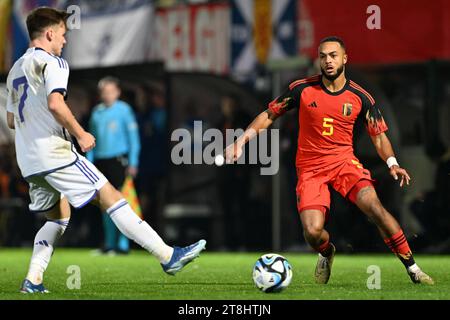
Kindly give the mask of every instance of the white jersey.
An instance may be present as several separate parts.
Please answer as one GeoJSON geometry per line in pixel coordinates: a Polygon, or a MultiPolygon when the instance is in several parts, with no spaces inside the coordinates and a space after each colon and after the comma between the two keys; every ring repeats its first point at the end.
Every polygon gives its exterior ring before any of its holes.
{"type": "Polygon", "coordinates": [[[69,72],[69,68],[66,61],[39,48],[29,48],[26,52],[14,65],[8,74],[7,83],[8,98],[7,103],[7,111],[14,114],[15,132],[15,142],[17,159],[20,170],[25,178],[34,175],[48,173],[73,164],[78,158],[73,146],[70,136],[62,126],[55,119],[48,107],[47,97],[54,92],[59,92],[66,97],[69,72]]]}

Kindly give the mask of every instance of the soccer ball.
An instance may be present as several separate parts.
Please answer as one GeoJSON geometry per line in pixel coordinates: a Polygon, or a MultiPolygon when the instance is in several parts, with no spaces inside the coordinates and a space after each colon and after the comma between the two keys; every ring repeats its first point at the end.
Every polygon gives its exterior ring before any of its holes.
{"type": "Polygon", "coordinates": [[[288,261],[281,255],[270,253],[262,256],[257,260],[253,268],[253,279],[256,286],[262,291],[267,293],[272,292],[279,292],[288,286],[291,282],[293,273],[292,268],[288,261]]]}

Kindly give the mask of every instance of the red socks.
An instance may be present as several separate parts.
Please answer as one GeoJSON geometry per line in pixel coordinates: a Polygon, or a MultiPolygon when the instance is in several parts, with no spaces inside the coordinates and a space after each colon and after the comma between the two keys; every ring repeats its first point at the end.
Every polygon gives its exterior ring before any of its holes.
{"type": "Polygon", "coordinates": [[[330,241],[328,240],[326,241],[318,247],[315,247],[314,249],[323,256],[326,257],[330,255],[331,253],[331,248],[330,241]]]}
{"type": "Polygon", "coordinates": [[[394,254],[396,254],[405,266],[405,267],[409,267],[415,263],[413,258],[412,253],[406,238],[401,228],[398,232],[389,238],[385,238],[384,241],[394,254]]]}

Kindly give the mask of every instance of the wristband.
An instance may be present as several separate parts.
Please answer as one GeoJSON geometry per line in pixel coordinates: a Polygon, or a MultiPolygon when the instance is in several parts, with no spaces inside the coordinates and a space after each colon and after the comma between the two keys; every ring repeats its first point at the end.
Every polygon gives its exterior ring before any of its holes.
{"type": "Polygon", "coordinates": [[[395,157],[393,156],[392,156],[388,158],[386,162],[389,168],[390,168],[394,165],[400,166],[399,165],[395,157]]]}

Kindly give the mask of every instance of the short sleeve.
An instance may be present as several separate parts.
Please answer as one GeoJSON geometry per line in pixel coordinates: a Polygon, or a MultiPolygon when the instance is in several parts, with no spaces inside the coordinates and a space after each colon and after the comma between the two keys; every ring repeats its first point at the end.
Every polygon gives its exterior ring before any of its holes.
{"type": "Polygon", "coordinates": [[[380,109],[374,99],[370,96],[368,97],[364,97],[362,103],[362,111],[363,121],[365,125],[366,129],[370,136],[375,136],[380,134],[388,130],[388,128],[381,113],[380,109]]]}
{"type": "Polygon", "coordinates": [[[65,98],[67,94],[67,87],[69,75],[69,67],[67,62],[62,58],[56,56],[52,56],[45,67],[44,72],[45,85],[47,96],[55,92],[60,92],[65,98]]]}
{"type": "Polygon", "coordinates": [[[290,86],[284,93],[269,103],[268,109],[276,116],[280,116],[288,111],[299,107],[300,96],[300,92],[298,88],[294,86],[290,86]]]}

